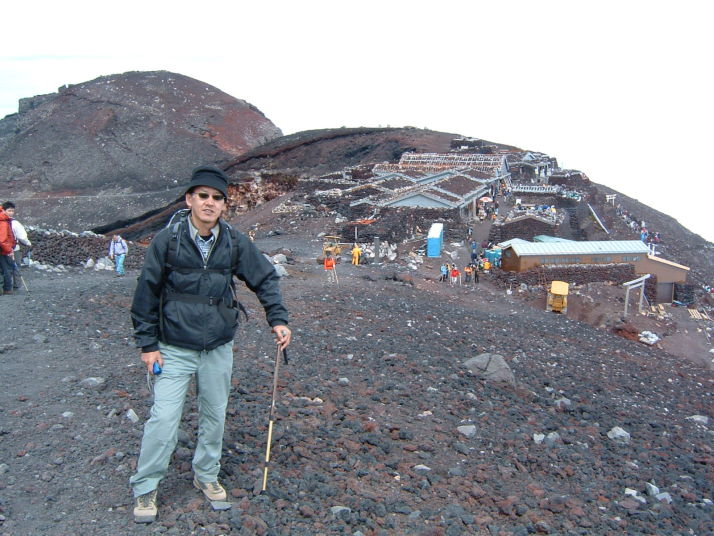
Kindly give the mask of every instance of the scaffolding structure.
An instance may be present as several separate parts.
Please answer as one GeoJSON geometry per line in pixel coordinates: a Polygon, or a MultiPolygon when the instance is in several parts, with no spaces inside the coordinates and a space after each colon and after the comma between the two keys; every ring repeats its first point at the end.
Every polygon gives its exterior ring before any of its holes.
{"type": "Polygon", "coordinates": [[[418,169],[428,171],[439,171],[447,169],[460,168],[469,168],[478,170],[484,172],[498,174],[497,172],[505,167],[505,155],[468,154],[448,153],[406,153],[401,156],[398,166],[402,169],[418,169]]]}

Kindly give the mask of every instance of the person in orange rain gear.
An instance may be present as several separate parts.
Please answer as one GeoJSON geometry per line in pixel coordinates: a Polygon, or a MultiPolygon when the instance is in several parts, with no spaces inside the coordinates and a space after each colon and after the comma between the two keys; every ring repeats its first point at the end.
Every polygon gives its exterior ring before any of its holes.
{"type": "Polygon", "coordinates": [[[13,282],[14,260],[13,252],[16,245],[16,240],[12,228],[12,217],[7,213],[3,207],[0,207],[0,270],[2,277],[2,294],[12,294],[13,288],[13,282]]]}
{"type": "Polygon", "coordinates": [[[360,258],[362,251],[360,247],[355,243],[354,246],[351,251],[352,257],[352,264],[355,265],[359,265],[360,259],[360,258]]]}
{"type": "Polygon", "coordinates": [[[336,281],[335,266],[335,260],[331,253],[327,253],[327,254],[324,260],[324,268],[327,273],[328,278],[328,282],[336,281]]]}
{"type": "Polygon", "coordinates": [[[471,282],[472,268],[472,267],[469,263],[464,269],[464,283],[468,284],[469,283],[471,282]]]}

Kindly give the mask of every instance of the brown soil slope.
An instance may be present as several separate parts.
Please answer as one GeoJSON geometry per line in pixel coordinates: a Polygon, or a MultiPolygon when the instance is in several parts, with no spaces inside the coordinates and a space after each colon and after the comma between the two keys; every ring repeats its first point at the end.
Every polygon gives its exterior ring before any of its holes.
{"type": "MultiPolygon", "coordinates": [[[[349,128],[306,131],[279,138],[246,153],[226,168],[229,172],[239,176],[241,171],[261,169],[292,169],[313,174],[323,174],[366,163],[397,162],[402,154],[409,151],[422,152],[445,152],[449,151],[451,141],[460,135],[406,127],[404,128],[349,128]]],[[[504,145],[492,144],[498,147],[509,147],[504,145]]]]}

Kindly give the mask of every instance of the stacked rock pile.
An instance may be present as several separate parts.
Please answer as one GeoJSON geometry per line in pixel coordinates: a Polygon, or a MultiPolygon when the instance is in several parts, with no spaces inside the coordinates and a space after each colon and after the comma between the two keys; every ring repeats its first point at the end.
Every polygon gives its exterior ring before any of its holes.
{"type": "MultiPolygon", "coordinates": [[[[97,260],[107,256],[110,238],[87,231],[79,234],[64,230],[60,231],[28,227],[28,235],[32,245],[32,260],[44,264],[70,266],[86,266],[88,259],[97,260]]],[[[128,241],[129,251],[125,263],[126,268],[138,268],[142,266],[146,247],[128,241]]]]}
{"type": "Polygon", "coordinates": [[[567,265],[550,267],[539,269],[533,269],[518,273],[497,270],[493,272],[493,281],[504,287],[515,284],[525,284],[531,286],[542,284],[543,273],[546,281],[560,280],[573,284],[583,284],[594,282],[612,281],[619,284],[635,279],[637,276],[634,272],[634,267],[629,264],[608,264],[604,265],[567,265]]]}

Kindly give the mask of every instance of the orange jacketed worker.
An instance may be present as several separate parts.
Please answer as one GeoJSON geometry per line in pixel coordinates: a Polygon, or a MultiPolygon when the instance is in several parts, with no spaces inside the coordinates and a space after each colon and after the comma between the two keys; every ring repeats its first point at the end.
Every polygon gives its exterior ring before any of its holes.
{"type": "Polygon", "coordinates": [[[472,271],[472,267],[470,264],[465,266],[464,271],[464,283],[470,283],[471,281],[472,271]]]}
{"type": "Polygon", "coordinates": [[[355,243],[354,246],[351,251],[352,257],[352,264],[355,265],[359,265],[360,257],[362,251],[359,246],[355,243]]]}
{"type": "Polygon", "coordinates": [[[331,253],[327,253],[327,254],[324,260],[324,268],[327,273],[328,278],[328,282],[333,280],[335,277],[335,259],[333,258],[331,253]]]}

